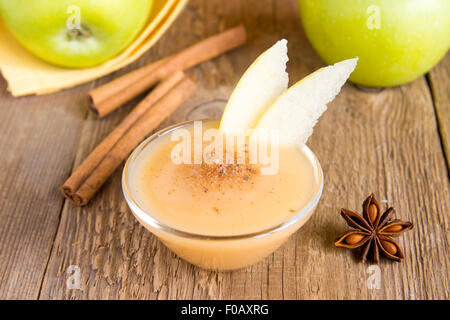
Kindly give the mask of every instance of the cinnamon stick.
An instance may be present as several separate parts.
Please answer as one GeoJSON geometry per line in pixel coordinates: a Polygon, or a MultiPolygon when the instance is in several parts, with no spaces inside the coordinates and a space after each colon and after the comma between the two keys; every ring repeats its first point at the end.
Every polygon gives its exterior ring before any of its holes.
{"type": "Polygon", "coordinates": [[[131,86],[146,74],[154,71],[158,67],[167,61],[169,57],[154,62],[130,72],[109,82],[106,84],[91,91],[89,95],[90,103],[89,107],[97,116],[102,118],[113,110],[109,110],[105,107],[96,108],[102,103],[109,99],[113,98],[114,94],[131,86]]]}
{"type": "Polygon", "coordinates": [[[131,74],[120,77],[113,81],[90,91],[91,108],[101,117],[109,113],[153,86],[160,81],[175,72],[181,70],[185,70],[202,62],[206,61],[243,44],[246,40],[246,31],[244,26],[241,25],[208,38],[164,60],[153,63],[135,71],[131,74]]]}
{"type": "Polygon", "coordinates": [[[151,92],[92,153],[63,185],[61,189],[64,196],[75,205],[82,206],[86,204],[121,163],[143,139],[147,136],[180,105],[192,94],[195,88],[195,83],[181,73],[177,73],[168,79],[164,81],[151,92]]]}

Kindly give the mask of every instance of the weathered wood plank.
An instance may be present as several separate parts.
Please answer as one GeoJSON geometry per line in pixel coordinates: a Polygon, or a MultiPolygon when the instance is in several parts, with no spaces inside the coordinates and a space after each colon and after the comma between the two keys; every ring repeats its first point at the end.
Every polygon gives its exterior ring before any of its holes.
{"type": "Polygon", "coordinates": [[[439,128],[442,144],[446,155],[447,165],[450,171],[450,53],[448,53],[439,64],[429,72],[428,76],[432,90],[435,109],[438,121],[439,128]]]}
{"type": "MultiPolygon", "coordinates": [[[[343,299],[448,298],[449,246],[448,236],[449,186],[430,93],[426,80],[422,78],[410,84],[376,93],[365,93],[347,84],[319,123],[309,144],[319,157],[325,173],[325,187],[323,197],[313,218],[280,249],[263,261],[246,269],[233,272],[219,273],[200,270],[179,259],[161,244],[134,219],[123,200],[120,187],[120,170],[115,174],[87,207],[77,208],[66,204],[62,212],[60,225],[39,298],[105,299],[112,298],[145,299],[235,298],[252,299],[266,298],[271,299],[339,298],[343,299]],[[369,279],[368,265],[359,264],[351,252],[333,247],[334,238],[347,229],[338,213],[341,206],[359,211],[364,198],[373,191],[378,198],[396,206],[400,218],[413,221],[417,227],[399,239],[407,257],[405,262],[400,264],[383,261],[380,265],[382,286],[377,290],[370,290],[365,282],[369,279]],[[81,272],[81,290],[70,290],[65,286],[68,276],[65,272],[70,265],[79,265],[81,272]]],[[[195,68],[191,73],[199,84],[198,93],[162,126],[188,118],[219,113],[239,76],[257,55],[281,37],[288,37],[291,62],[287,65],[293,82],[322,65],[304,37],[298,20],[297,7],[294,1],[221,1],[193,0],[167,34],[139,63],[170,54],[206,36],[222,30],[242,20],[249,30],[249,45],[195,68]]],[[[89,118],[84,125],[75,162],[76,166],[130,107],[132,103],[112,116],[115,121],[103,122],[89,118]]]]}
{"type": "Polygon", "coordinates": [[[0,299],[33,299],[37,298],[42,279],[59,221],[59,217],[63,201],[58,190],[59,186],[70,173],[80,129],[87,111],[81,106],[85,96],[86,86],[45,97],[12,98],[6,90],[6,82],[0,78],[0,221],[0,299]]]}

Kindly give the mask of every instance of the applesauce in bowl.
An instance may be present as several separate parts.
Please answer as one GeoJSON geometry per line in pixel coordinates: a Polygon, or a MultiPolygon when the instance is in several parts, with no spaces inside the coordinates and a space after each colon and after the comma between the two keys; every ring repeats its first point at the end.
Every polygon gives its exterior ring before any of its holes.
{"type": "MultiPolygon", "coordinates": [[[[219,127],[216,120],[201,120],[201,132],[196,129],[194,124],[199,122],[190,121],[173,126],[159,132],[148,138],[132,153],[124,167],[122,183],[125,198],[131,210],[137,219],[169,248],[182,258],[193,264],[206,269],[227,270],[242,268],[257,262],[273,252],[307,221],[314,211],[322,193],[323,183],[323,174],[318,160],[308,147],[298,148],[279,148],[278,167],[274,174],[261,174],[259,165],[237,164],[219,166],[214,163],[173,163],[173,151],[180,142],[174,141],[172,137],[183,130],[194,135],[219,127]]],[[[202,152],[207,148],[208,143],[203,143],[202,152]]]]}

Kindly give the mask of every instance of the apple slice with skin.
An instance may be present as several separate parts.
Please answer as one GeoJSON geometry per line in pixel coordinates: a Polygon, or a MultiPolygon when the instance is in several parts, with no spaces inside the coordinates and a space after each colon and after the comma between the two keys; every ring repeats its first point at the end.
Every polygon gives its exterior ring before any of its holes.
{"type": "Polygon", "coordinates": [[[279,135],[279,142],[280,146],[303,146],[313,131],[313,127],[317,123],[318,119],[327,109],[327,104],[334,99],[356,66],[358,58],[354,58],[339,62],[334,65],[325,67],[318,70],[304,78],[292,86],[279,97],[275,101],[262,116],[258,122],[253,135],[263,134],[267,135],[268,131],[275,130],[279,135]]]}
{"type": "Polygon", "coordinates": [[[249,67],[239,81],[229,99],[222,116],[220,124],[220,130],[225,133],[230,134],[238,134],[254,127],[257,121],[278,96],[287,89],[289,79],[286,70],[286,64],[288,60],[287,51],[287,41],[282,39],[259,56],[249,67]]]}

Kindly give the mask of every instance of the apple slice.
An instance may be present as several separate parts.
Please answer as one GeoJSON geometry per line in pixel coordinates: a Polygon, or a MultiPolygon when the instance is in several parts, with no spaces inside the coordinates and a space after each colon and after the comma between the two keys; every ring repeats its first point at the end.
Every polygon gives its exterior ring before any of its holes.
{"type": "Polygon", "coordinates": [[[277,130],[280,145],[295,146],[303,146],[313,131],[313,127],[317,122],[319,117],[325,112],[327,108],[326,104],[333,100],[355,68],[357,63],[358,58],[354,58],[339,62],[332,66],[325,67],[318,70],[304,78],[292,86],[286,91],[271,105],[258,122],[254,134],[263,133],[267,134],[271,130],[277,130]]]}
{"type": "Polygon", "coordinates": [[[287,89],[289,79],[286,70],[286,64],[288,60],[287,51],[287,41],[282,39],[259,56],[249,67],[239,81],[231,95],[222,116],[220,126],[220,130],[228,134],[232,134],[244,132],[248,129],[254,128],[256,122],[277,97],[287,89]]]}

